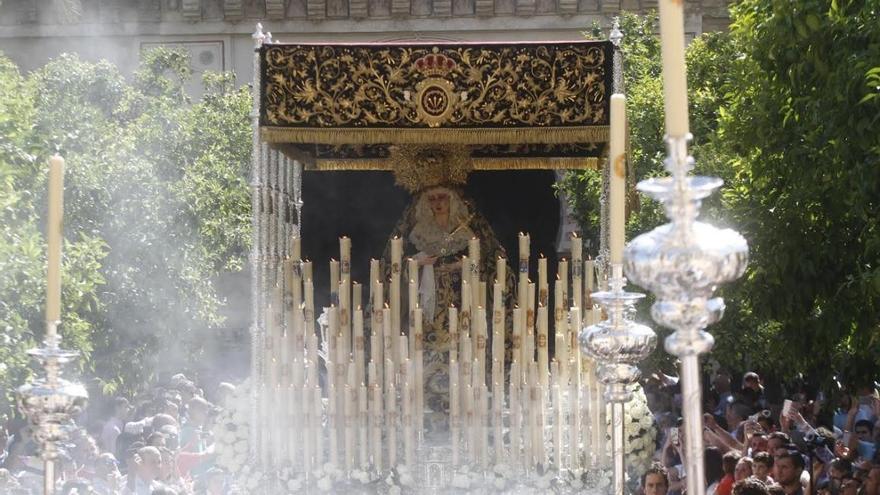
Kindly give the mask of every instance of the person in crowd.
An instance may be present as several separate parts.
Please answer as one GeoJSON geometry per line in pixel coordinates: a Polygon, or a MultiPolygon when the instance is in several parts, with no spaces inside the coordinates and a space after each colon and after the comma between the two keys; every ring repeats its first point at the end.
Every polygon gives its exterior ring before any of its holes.
{"type": "Polygon", "coordinates": [[[766,485],[758,479],[751,477],[747,477],[735,483],[732,490],[733,495],[768,495],[769,493],[766,485]]]}
{"type": "Polygon", "coordinates": [[[160,480],[162,469],[162,459],[160,451],[156,447],[148,446],[144,446],[139,448],[133,457],[133,465],[126,476],[123,493],[125,495],[151,495],[155,492],[153,491],[164,487],[160,480]]]}
{"type": "Polygon", "coordinates": [[[767,448],[767,452],[774,456],[778,454],[775,454],[785,445],[791,444],[791,440],[788,434],[781,432],[774,432],[768,435],[767,448]]]}
{"type": "Polygon", "coordinates": [[[131,407],[129,401],[124,398],[120,397],[115,399],[114,398],[112,414],[103,425],[100,438],[100,446],[105,451],[115,453],[117,452],[116,443],[118,437],[122,432],[131,411],[131,407]]]}
{"type": "Polygon", "coordinates": [[[731,375],[725,371],[721,370],[714,375],[712,382],[712,391],[716,398],[716,405],[712,414],[720,420],[725,417],[726,408],[734,399],[731,389],[731,375]]]}
{"type": "Polygon", "coordinates": [[[829,472],[829,478],[839,481],[853,476],[853,468],[852,464],[849,460],[842,458],[836,458],[830,463],[829,472]]]}
{"type": "Polygon", "coordinates": [[[116,458],[110,453],[105,452],[99,455],[95,461],[95,474],[92,480],[92,487],[97,495],[114,495],[120,492],[121,486],[121,476],[116,458]]]}
{"type": "Polygon", "coordinates": [[[769,485],[775,483],[771,476],[774,460],[772,456],[768,452],[764,451],[765,452],[760,452],[754,455],[753,462],[753,476],[766,485],[769,485]]]}
{"type": "Polygon", "coordinates": [[[667,471],[662,465],[655,463],[642,475],[641,483],[643,495],[667,495],[669,487],[669,480],[667,471]]]}
{"type": "Polygon", "coordinates": [[[753,476],[753,459],[747,456],[743,456],[737,461],[734,472],[734,481],[736,482],[753,476]]]}
{"type": "Polygon", "coordinates": [[[723,475],[715,491],[715,495],[731,495],[734,482],[735,482],[734,474],[736,469],[737,464],[741,457],[740,453],[736,451],[728,451],[722,455],[722,465],[723,475]]]}
{"type": "Polygon", "coordinates": [[[750,371],[744,374],[742,381],[742,388],[740,392],[740,399],[754,410],[763,409],[767,408],[767,402],[764,393],[764,387],[758,374],[752,371],[750,371]]]}
{"type": "Polygon", "coordinates": [[[773,478],[782,488],[786,495],[804,495],[805,491],[801,482],[801,477],[805,468],[805,462],[803,456],[797,450],[788,450],[775,457],[773,471],[773,478]]]}
{"type": "Polygon", "coordinates": [[[714,447],[707,447],[704,451],[704,469],[707,487],[706,495],[715,495],[718,486],[724,474],[723,467],[722,454],[718,448],[714,447]]]}

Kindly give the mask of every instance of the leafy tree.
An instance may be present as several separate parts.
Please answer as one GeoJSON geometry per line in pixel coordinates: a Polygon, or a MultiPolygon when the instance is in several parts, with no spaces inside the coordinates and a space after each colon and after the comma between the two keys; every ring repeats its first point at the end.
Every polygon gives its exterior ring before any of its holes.
{"type": "MultiPolygon", "coordinates": [[[[733,369],[754,368],[784,379],[801,372],[818,381],[831,378],[830,370],[840,370],[849,384],[874,376],[878,366],[880,311],[880,233],[878,229],[880,186],[880,137],[875,130],[880,116],[880,26],[876,22],[876,3],[809,0],[790,5],[766,0],[744,0],[733,7],[731,32],[702,35],[690,43],[687,51],[691,129],[696,137],[691,150],[697,161],[697,173],[723,177],[727,186],[704,205],[703,219],[739,230],[750,242],[751,262],[744,279],[719,290],[729,307],[723,320],[709,329],[717,339],[712,358],[733,369]]],[[[660,60],[654,17],[623,16],[631,163],[638,180],[662,173],[662,89],[659,78],[660,60]]],[[[570,173],[563,185],[581,218],[594,224],[599,192],[595,172],[570,173]]],[[[630,238],[665,221],[655,203],[645,201],[632,207],[626,230],[630,238]]],[[[659,365],[664,359],[659,349],[647,368],[659,365]]]]}
{"type": "Polygon", "coordinates": [[[186,51],[159,49],[146,54],[131,84],[115,68],[106,62],[89,63],[65,54],[24,79],[7,59],[0,57],[0,99],[15,103],[0,110],[0,125],[4,139],[0,154],[3,214],[11,217],[0,230],[0,321],[16,339],[0,344],[0,357],[11,356],[0,379],[14,386],[23,382],[27,361],[21,358],[23,349],[34,346],[41,333],[45,249],[41,233],[46,158],[57,148],[67,161],[65,201],[65,253],[63,334],[66,346],[83,351],[82,367],[93,380],[94,391],[135,393],[160,371],[191,369],[205,353],[204,344],[222,321],[222,301],[215,283],[219,274],[241,270],[249,239],[250,217],[246,176],[250,155],[250,89],[234,87],[230,74],[206,74],[206,92],[198,102],[190,102],[182,87],[191,76],[186,51]]]}
{"type": "Polygon", "coordinates": [[[748,302],[761,325],[772,330],[781,346],[775,347],[774,359],[789,370],[805,370],[829,380],[828,366],[844,371],[851,382],[877,377],[880,324],[880,135],[876,131],[880,113],[876,75],[880,70],[880,25],[876,22],[877,2],[806,0],[795,5],[763,0],[745,0],[733,9],[732,35],[746,56],[733,66],[739,84],[731,87],[730,105],[724,110],[719,131],[729,150],[736,181],[727,196],[743,233],[751,240],[752,262],[747,278],[748,302]]]}

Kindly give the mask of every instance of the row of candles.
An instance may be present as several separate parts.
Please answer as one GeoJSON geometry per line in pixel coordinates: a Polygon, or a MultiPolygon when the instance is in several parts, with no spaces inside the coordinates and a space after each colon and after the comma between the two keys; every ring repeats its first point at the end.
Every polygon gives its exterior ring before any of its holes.
{"type": "MultiPolygon", "coordinates": [[[[317,327],[311,261],[301,261],[300,239],[293,238],[290,257],[282,262],[279,280],[270,297],[265,354],[267,366],[257,405],[265,423],[257,440],[259,460],[263,465],[296,466],[309,473],[328,462],[340,469],[383,469],[401,464],[412,465],[425,437],[425,389],[423,309],[419,307],[418,264],[414,259],[406,259],[408,312],[402,313],[402,239],[393,238],[387,289],[382,281],[380,261],[370,260],[369,316],[364,314],[363,286],[351,280],[351,239],[340,239],[340,258],[330,262],[331,307],[325,309],[327,324],[317,327]],[[369,336],[365,332],[365,318],[369,318],[369,336]],[[327,373],[321,381],[321,360],[327,373]],[[401,326],[406,313],[406,332],[401,326]]],[[[473,238],[462,261],[461,307],[449,307],[449,411],[432,411],[448,415],[452,464],[473,463],[487,468],[492,463],[507,463],[528,468],[536,465],[577,468],[602,462],[605,455],[605,408],[592,363],[578,351],[576,337],[581,326],[595,323],[600,316],[588,298],[596,283],[594,262],[582,259],[582,239],[572,237],[572,259],[559,261],[552,308],[549,303],[547,259],[538,258],[538,283],[529,281],[529,235],[520,233],[517,289],[514,308],[504,307],[508,260],[496,259],[490,310],[487,304],[488,286],[481,278],[480,242],[473,238]],[[549,318],[554,318],[555,356],[551,359],[549,318]],[[505,356],[506,340],[511,339],[512,356],[505,356]],[[547,442],[554,444],[552,459],[548,459],[547,442]],[[506,329],[508,315],[512,315],[512,329],[506,329]]]]}

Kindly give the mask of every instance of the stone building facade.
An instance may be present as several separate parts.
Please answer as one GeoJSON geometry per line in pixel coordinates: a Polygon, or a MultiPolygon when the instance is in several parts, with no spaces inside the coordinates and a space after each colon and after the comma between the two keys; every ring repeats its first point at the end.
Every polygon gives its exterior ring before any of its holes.
{"type": "MultiPolygon", "coordinates": [[[[379,42],[425,40],[465,41],[556,40],[580,39],[582,30],[597,21],[606,26],[613,15],[621,11],[646,11],[657,7],[657,0],[0,0],[0,49],[24,70],[34,69],[62,52],[75,52],[87,60],[108,59],[128,74],[136,67],[141,51],[152,46],[166,44],[185,47],[193,54],[193,70],[232,70],[242,83],[252,80],[252,33],[257,22],[262,22],[278,41],[379,42]]],[[[726,0],[687,0],[686,30],[691,35],[725,28],[728,22],[726,0]]]]}

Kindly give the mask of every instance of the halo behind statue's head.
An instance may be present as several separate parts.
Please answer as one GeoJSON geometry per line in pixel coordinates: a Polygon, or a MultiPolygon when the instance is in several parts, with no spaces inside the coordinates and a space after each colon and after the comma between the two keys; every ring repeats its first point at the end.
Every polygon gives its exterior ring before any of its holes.
{"type": "Polygon", "coordinates": [[[469,150],[463,146],[407,145],[405,146],[391,146],[389,160],[395,175],[395,183],[403,187],[413,194],[435,186],[457,186],[466,184],[468,175],[473,168],[469,150]]]}

